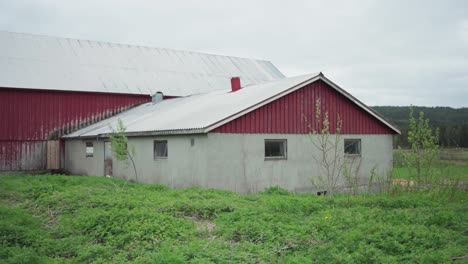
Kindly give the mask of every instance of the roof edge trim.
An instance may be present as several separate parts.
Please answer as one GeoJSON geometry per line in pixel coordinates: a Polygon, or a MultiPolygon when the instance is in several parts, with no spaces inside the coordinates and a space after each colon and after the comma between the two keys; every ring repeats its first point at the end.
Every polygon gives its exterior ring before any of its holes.
{"type": "Polygon", "coordinates": [[[401,131],[394,125],[384,117],[382,116],[377,112],[363,103],[355,97],[333,82],[324,76],[322,76],[321,79],[332,87],[341,94],[350,100],[364,110],[370,114],[378,120],[383,123],[388,127],[398,134],[401,134],[401,131]]]}
{"type": "MultiPolygon", "coordinates": [[[[204,129],[176,129],[174,130],[165,130],[149,131],[131,132],[127,132],[124,134],[128,137],[152,136],[165,135],[176,135],[197,134],[205,134],[204,129]]],[[[62,136],[62,138],[67,139],[98,139],[107,138],[113,133],[108,133],[110,134],[100,134],[93,136],[67,136],[69,135],[62,136]]]]}

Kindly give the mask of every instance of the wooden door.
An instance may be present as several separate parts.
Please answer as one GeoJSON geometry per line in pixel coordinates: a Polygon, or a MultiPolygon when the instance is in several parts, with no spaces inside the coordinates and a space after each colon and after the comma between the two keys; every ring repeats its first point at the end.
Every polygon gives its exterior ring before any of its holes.
{"type": "Polygon", "coordinates": [[[60,169],[60,144],[59,140],[48,140],[47,143],[47,170],[55,170],[60,169]]]}
{"type": "Polygon", "coordinates": [[[111,176],[113,175],[112,156],[112,145],[110,141],[105,141],[104,144],[105,145],[104,148],[104,175],[107,176],[107,175],[111,176]]]}

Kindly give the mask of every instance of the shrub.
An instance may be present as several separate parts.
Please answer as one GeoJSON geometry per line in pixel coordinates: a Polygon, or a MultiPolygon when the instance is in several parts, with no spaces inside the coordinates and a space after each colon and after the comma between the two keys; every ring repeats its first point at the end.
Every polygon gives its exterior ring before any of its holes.
{"type": "Polygon", "coordinates": [[[260,194],[271,195],[288,195],[290,194],[289,191],[278,186],[274,186],[267,188],[260,194]]]}

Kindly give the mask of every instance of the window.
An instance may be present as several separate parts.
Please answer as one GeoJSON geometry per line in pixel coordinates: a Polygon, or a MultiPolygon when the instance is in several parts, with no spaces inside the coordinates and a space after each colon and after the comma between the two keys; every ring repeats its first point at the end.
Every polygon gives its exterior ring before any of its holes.
{"type": "Polygon", "coordinates": [[[86,157],[93,157],[94,151],[93,143],[91,142],[86,142],[86,157]]]}
{"type": "Polygon", "coordinates": [[[265,159],[287,159],[287,140],[285,139],[266,139],[265,142],[265,159]]]}
{"type": "Polygon", "coordinates": [[[167,159],[168,155],[168,153],[167,140],[155,140],[154,143],[154,159],[167,159]]]}
{"type": "Polygon", "coordinates": [[[344,142],[344,151],[345,155],[361,155],[361,139],[345,139],[344,142]]]}

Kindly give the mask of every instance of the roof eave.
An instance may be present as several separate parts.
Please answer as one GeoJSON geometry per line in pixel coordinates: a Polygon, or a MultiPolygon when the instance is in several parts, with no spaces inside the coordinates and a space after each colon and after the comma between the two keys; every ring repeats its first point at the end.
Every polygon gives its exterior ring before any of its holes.
{"type": "Polygon", "coordinates": [[[205,133],[205,129],[201,128],[197,128],[193,129],[183,129],[167,130],[151,131],[131,132],[125,134],[129,137],[150,136],[169,135],[177,135],[198,134],[203,134],[205,133]]]}
{"type": "MultiPolygon", "coordinates": [[[[149,131],[127,132],[124,134],[128,137],[137,137],[150,136],[173,135],[177,135],[200,134],[204,134],[206,133],[204,128],[197,128],[195,129],[179,129],[171,130],[149,131]]],[[[113,134],[111,133],[105,133],[107,134],[89,135],[71,136],[67,136],[61,137],[66,140],[69,139],[97,139],[108,138],[113,134]]]]}

